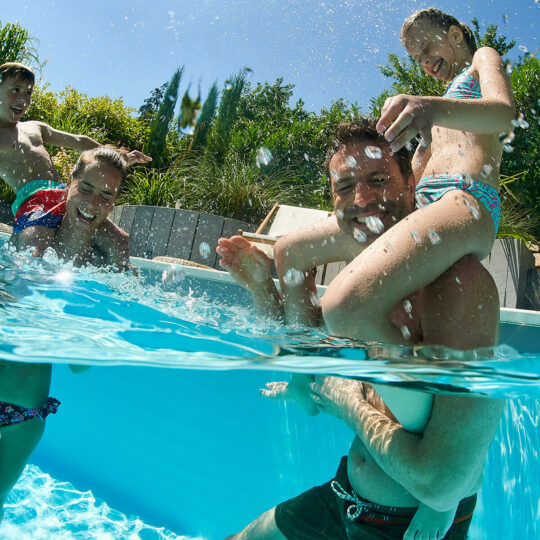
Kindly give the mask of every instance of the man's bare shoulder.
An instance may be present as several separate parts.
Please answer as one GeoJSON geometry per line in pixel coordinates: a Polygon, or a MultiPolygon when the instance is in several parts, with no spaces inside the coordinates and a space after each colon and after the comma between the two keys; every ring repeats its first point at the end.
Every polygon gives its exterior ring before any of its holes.
{"type": "Polygon", "coordinates": [[[437,344],[464,350],[495,345],[498,339],[499,319],[499,302],[497,289],[492,277],[477,259],[471,255],[463,258],[425,289],[422,299],[421,325],[424,343],[437,344]]]}

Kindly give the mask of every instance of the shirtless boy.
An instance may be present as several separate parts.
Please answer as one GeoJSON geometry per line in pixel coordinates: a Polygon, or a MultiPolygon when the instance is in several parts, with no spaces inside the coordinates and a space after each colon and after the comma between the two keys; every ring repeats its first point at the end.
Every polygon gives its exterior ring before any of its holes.
{"type": "MultiPolygon", "coordinates": [[[[90,150],[101,146],[98,142],[84,135],[75,135],[57,130],[42,122],[34,121],[20,121],[30,105],[35,78],[32,70],[27,66],[17,63],[7,63],[0,66],[0,177],[17,193],[12,208],[15,217],[14,232],[20,236],[19,242],[21,246],[33,246],[33,256],[41,256],[50,239],[53,235],[51,228],[57,226],[60,216],[50,212],[49,194],[60,186],[60,178],[44,145],[60,146],[80,151],[90,150]]],[[[127,164],[144,163],[152,159],[137,151],[132,151],[126,155],[127,164]]],[[[112,222],[107,220],[103,224],[105,232],[117,228],[112,222]]]]}
{"type": "MultiPolygon", "coordinates": [[[[62,259],[71,259],[79,266],[90,263],[96,266],[114,266],[118,269],[126,269],[128,264],[127,234],[118,229],[118,236],[103,236],[102,224],[107,218],[113,207],[126,174],[126,163],[118,152],[106,147],[101,147],[82,153],[71,174],[65,197],[58,191],[58,204],[63,205],[63,218],[57,229],[50,229],[53,235],[42,248],[52,247],[62,259]]],[[[31,454],[41,439],[45,426],[45,416],[55,412],[60,402],[48,396],[51,377],[51,365],[0,361],[0,522],[3,515],[3,504],[9,492],[22,472],[31,454]]],[[[73,371],[82,371],[81,366],[72,366],[73,371]]]]}
{"type": "MultiPolygon", "coordinates": [[[[267,511],[231,539],[280,539],[299,540],[390,538],[413,538],[412,531],[424,531],[415,538],[439,538],[439,534],[418,507],[444,513],[456,507],[446,538],[466,538],[487,452],[498,425],[504,405],[502,401],[477,397],[431,395],[397,388],[380,387],[382,397],[370,386],[354,380],[328,377],[309,383],[311,402],[317,410],[340,417],[356,433],[348,457],[343,459],[333,480],[267,511]]],[[[321,313],[332,335],[362,339],[362,329],[354,324],[358,317],[355,301],[356,287],[362,287],[361,279],[351,281],[349,265],[332,281],[321,301],[322,312],[311,300],[315,285],[309,268],[333,261],[351,261],[379,236],[367,227],[369,217],[378,217],[387,229],[412,212],[414,205],[414,180],[403,152],[391,155],[388,143],[376,132],[374,122],[341,125],[336,135],[338,145],[331,150],[329,165],[336,216],[281,238],[275,247],[276,266],[281,277],[291,268],[304,272],[305,280],[301,286],[291,286],[281,280],[285,318],[307,324],[316,324],[321,313]],[[368,157],[378,154],[367,147],[378,146],[381,158],[368,157]]],[[[494,281],[476,259],[468,257],[461,260],[432,283],[408,299],[412,308],[405,310],[402,303],[382,309],[377,307],[376,317],[397,344],[406,342],[400,329],[406,325],[412,341],[465,349],[495,345],[497,336],[499,309],[494,281]]],[[[280,302],[259,250],[240,237],[219,240],[224,265],[239,282],[248,287],[260,307],[279,313],[280,302]]],[[[266,396],[278,399],[298,399],[309,411],[310,403],[305,401],[304,377],[293,377],[292,383],[270,383],[266,396]]]]}

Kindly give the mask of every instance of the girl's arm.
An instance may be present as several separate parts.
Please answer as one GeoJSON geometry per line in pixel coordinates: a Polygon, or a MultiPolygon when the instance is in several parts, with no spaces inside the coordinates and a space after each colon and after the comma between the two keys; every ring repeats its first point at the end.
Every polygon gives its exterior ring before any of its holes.
{"type": "Polygon", "coordinates": [[[395,152],[420,133],[427,145],[431,142],[431,128],[434,126],[476,133],[495,134],[512,131],[511,122],[515,115],[511,84],[500,56],[493,48],[485,47],[478,50],[473,57],[472,70],[477,73],[482,92],[482,99],[454,99],[442,97],[398,95],[387,99],[383,107],[381,117],[377,125],[378,130],[385,133],[385,137],[391,144],[391,149],[395,152]]]}

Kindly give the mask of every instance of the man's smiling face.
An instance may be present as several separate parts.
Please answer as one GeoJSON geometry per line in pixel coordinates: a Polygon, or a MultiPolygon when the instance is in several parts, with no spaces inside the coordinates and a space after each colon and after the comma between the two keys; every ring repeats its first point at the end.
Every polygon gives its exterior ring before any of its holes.
{"type": "Polygon", "coordinates": [[[331,159],[329,165],[334,207],[341,229],[357,238],[367,237],[367,242],[371,242],[384,232],[376,229],[380,219],[385,231],[414,210],[414,182],[412,177],[406,178],[401,171],[397,161],[391,154],[388,146],[368,141],[364,142],[351,144],[341,147],[331,159]]]}

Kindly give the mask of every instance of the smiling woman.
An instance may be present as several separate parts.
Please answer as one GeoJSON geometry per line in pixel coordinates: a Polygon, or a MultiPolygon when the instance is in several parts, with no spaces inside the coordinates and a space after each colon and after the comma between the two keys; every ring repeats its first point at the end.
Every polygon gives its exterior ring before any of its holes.
{"type": "Polygon", "coordinates": [[[121,154],[111,148],[101,147],[83,153],[74,168],[65,191],[64,216],[50,244],[62,258],[73,258],[77,265],[91,263],[95,265],[114,265],[124,269],[128,264],[128,235],[107,219],[114,206],[122,183],[126,175],[127,164],[121,154]]]}

